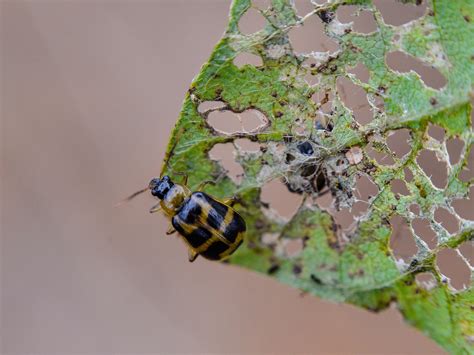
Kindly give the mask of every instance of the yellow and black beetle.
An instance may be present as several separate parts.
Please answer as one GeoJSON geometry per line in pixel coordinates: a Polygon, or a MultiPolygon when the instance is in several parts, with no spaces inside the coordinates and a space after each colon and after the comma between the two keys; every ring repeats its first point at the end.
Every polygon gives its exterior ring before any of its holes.
{"type": "Polygon", "coordinates": [[[160,178],[155,178],[151,180],[148,187],[132,195],[128,199],[132,198],[140,193],[150,190],[152,195],[161,201],[150,209],[151,213],[162,210],[167,217],[171,219],[171,225],[166,234],[171,234],[176,231],[182,236],[188,247],[189,253],[189,261],[192,262],[200,255],[207,259],[214,260],[221,260],[229,256],[241,245],[246,229],[246,224],[244,220],[230,205],[230,201],[220,201],[201,191],[192,192],[186,185],[186,178],[183,184],[174,183],[167,175],[160,178]]]}

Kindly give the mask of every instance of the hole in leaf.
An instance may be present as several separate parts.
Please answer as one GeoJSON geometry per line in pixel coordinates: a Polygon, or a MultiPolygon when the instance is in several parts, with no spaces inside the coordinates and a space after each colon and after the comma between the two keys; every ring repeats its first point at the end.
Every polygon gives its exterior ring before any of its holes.
{"type": "Polygon", "coordinates": [[[258,67],[263,65],[263,62],[260,56],[251,53],[245,52],[241,52],[243,53],[239,53],[237,57],[235,57],[233,61],[234,65],[235,65],[240,68],[244,66],[245,65],[249,65],[253,66],[258,67]]]}
{"type": "Polygon", "coordinates": [[[426,149],[422,149],[417,158],[417,162],[418,164],[430,179],[435,187],[440,188],[444,188],[447,183],[447,167],[445,162],[438,160],[434,151],[426,149]]]}
{"type": "Polygon", "coordinates": [[[399,179],[395,179],[391,181],[391,187],[392,191],[396,196],[403,195],[408,195],[411,193],[410,192],[407,187],[405,182],[403,180],[399,179]]]}
{"type": "Polygon", "coordinates": [[[459,290],[469,286],[471,273],[469,268],[467,265],[457,253],[454,249],[447,248],[442,250],[437,253],[436,262],[439,269],[441,273],[450,279],[450,284],[454,289],[459,290]]]}
{"type": "Polygon", "coordinates": [[[353,22],[352,27],[353,30],[360,33],[370,33],[376,31],[378,27],[373,15],[372,12],[362,10],[357,13],[358,7],[353,5],[346,5],[344,6],[339,6],[336,12],[336,16],[340,22],[345,23],[353,22]]]}
{"type": "Polygon", "coordinates": [[[281,217],[288,219],[294,215],[300,206],[302,202],[303,196],[295,193],[291,193],[283,182],[278,179],[275,179],[266,184],[262,188],[261,197],[261,201],[262,201],[268,204],[270,208],[277,212],[281,217]]]}
{"type": "Polygon", "coordinates": [[[412,221],[412,226],[414,231],[416,235],[426,243],[431,250],[437,246],[437,238],[436,234],[430,226],[430,222],[426,219],[421,218],[417,218],[412,221]]]}
{"type": "Polygon", "coordinates": [[[234,152],[234,146],[230,143],[223,144],[217,144],[213,146],[209,153],[210,158],[219,162],[222,167],[227,171],[227,175],[236,183],[240,183],[242,177],[244,172],[240,164],[235,161],[234,152]]]}
{"type": "Polygon", "coordinates": [[[369,207],[369,205],[367,202],[363,201],[356,201],[351,208],[351,213],[356,217],[358,217],[366,213],[369,207]]]}
{"type": "Polygon", "coordinates": [[[361,200],[368,202],[371,198],[377,195],[379,190],[376,184],[367,176],[362,174],[363,175],[358,175],[357,180],[356,178],[355,196],[361,200]]]}
{"type": "Polygon", "coordinates": [[[370,74],[366,66],[363,64],[359,62],[355,67],[350,69],[348,72],[355,75],[361,82],[368,83],[370,76],[370,74]]]}
{"type": "Polygon", "coordinates": [[[296,10],[296,13],[299,15],[297,16],[303,17],[314,9],[314,5],[310,1],[302,0],[304,1],[298,0],[296,1],[292,1],[293,4],[296,10]]]}
{"type": "Polygon", "coordinates": [[[452,137],[454,138],[451,138],[446,141],[446,145],[449,156],[450,164],[454,165],[458,163],[460,159],[461,155],[464,145],[464,141],[456,137],[452,137]]]}
{"type": "Polygon", "coordinates": [[[451,204],[454,209],[459,216],[464,219],[470,220],[474,220],[474,186],[471,186],[468,198],[454,200],[451,204]]]}
{"type": "Polygon", "coordinates": [[[329,0],[311,0],[312,3],[320,5],[328,3],[329,0]]]}
{"type": "Polygon", "coordinates": [[[441,127],[437,125],[429,124],[428,131],[429,136],[430,136],[440,142],[442,142],[444,139],[446,131],[441,127]]]}
{"type": "Polygon", "coordinates": [[[378,95],[374,95],[373,98],[373,103],[376,108],[378,113],[382,113],[385,105],[384,99],[380,96],[378,95]]]}
{"type": "Polygon", "coordinates": [[[318,84],[320,81],[320,77],[318,74],[315,69],[318,64],[318,63],[314,58],[310,58],[305,61],[304,65],[305,71],[306,69],[305,79],[308,84],[308,85],[312,86],[318,84]]]}
{"type": "Polygon", "coordinates": [[[410,168],[406,167],[404,169],[404,173],[405,179],[407,182],[411,182],[412,181],[414,177],[412,172],[410,168]]]}
{"type": "Polygon", "coordinates": [[[303,250],[304,244],[302,238],[297,238],[299,239],[287,239],[285,240],[284,249],[284,254],[288,257],[295,257],[299,255],[303,250]]]}
{"type": "Polygon", "coordinates": [[[353,147],[351,147],[346,153],[345,155],[350,164],[353,165],[357,164],[361,162],[363,158],[363,152],[361,148],[357,146],[353,147]]]}
{"type": "Polygon", "coordinates": [[[240,32],[244,34],[251,34],[263,30],[266,24],[266,20],[262,15],[257,9],[250,7],[244,14],[240,19],[238,25],[240,32]]]}
{"type": "Polygon", "coordinates": [[[459,252],[463,255],[463,256],[469,263],[471,266],[474,262],[474,241],[467,241],[463,243],[458,247],[459,252]]]}
{"type": "Polygon", "coordinates": [[[332,106],[334,95],[331,91],[316,91],[312,96],[312,100],[314,101],[321,111],[329,115],[332,111],[332,106]]]}
{"type": "Polygon", "coordinates": [[[256,142],[250,141],[249,139],[243,138],[242,139],[238,139],[233,142],[241,149],[241,150],[249,152],[258,152],[260,149],[260,144],[256,142]]]}
{"type": "Polygon", "coordinates": [[[428,290],[431,289],[436,286],[437,283],[435,278],[433,274],[429,272],[421,272],[423,273],[419,273],[415,276],[415,280],[418,285],[423,288],[428,290]]]}
{"type": "Polygon", "coordinates": [[[459,231],[459,223],[458,219],[447,210],[444,208],[437,208],[434,214],[435,220],[443,226],[449,233],[453,234],[459,231]]]}
{"type": "Polygon", "coordinates": [[[295,52],[299,53],[322,52],[335,52],[339,48],[337,43],[330,38],[325,34],[323,22],[316,16],[312,16],[305,20],[303,25],[297,27],[291,30],[289,34],[290,41],[295,52]]]}
{"type": "Polygon", "coordinates": [[[262,129],[268,124],[268,120],[266,118],[260,111],[254,110],[247,110],[241,113],[237,113],[227,110],[221,111],[214,111],[209,114],[208,119],[208,124],[216,130],[225,134],[230,134],[238,132],[253,132],[262,129]]]}
{"type": "Polygon", "coordinates": [[[311,73],[309,70],[305,76],[305,80],[308,84],[309,86],[313,86],[319,84],[320,80],[319,76],[311,74],[311,73]]]}
{"type": "Polygon", "coordinates": [[[390,240],[390,246],[396,259],[402,259],[408,263],[413,257],[416,253],[417,249],[415,241],[410,229],[407,223],[403,217],[397,215],[390,218],[390,224],[392,227],[392,232],[390,240]]]}
{"type": "Polygon", "coordinates": [[[374,149],[373,143],[369,143],[365,148],[365,151],[368,156],[376,161],[378,164],[387,166],[392,165],[396,162],[394,160],[391,155],[374,149]]]}
{"type": "Polygon", "coordinates": [[[421,78],[426,85],[431,87],[435,89],[439,89],[446,85],[447,82],[445,77],[435,68],[428,65],[418,59],[400,51],[395,51],[387,54],[386,60],[387,64],[391,69],[402,73],[406,73],[411,71],[415,71],[421,78]]]}
{"type": "Polygon", "coordinates": [[[270,7],[271,5],[271,0],[252,0],[252,4],[256,7],[262,10],[264,10],[270,7]]]}
{"type": "Polygon", "coordinates": [[[417,204],[411,204],[409,207],[410,212],[411,212],[416,215],[420,215],[421,210],[420,209],[419,205],[417,204]]]}
{"type": "Polygon", "coordinates": [[[471,148],[471,149],[467,158],[467,164],[459,174],[459,179],[464,182],[467,182],[474,178],[474,148],[471,148]]]}
{"type": "Polygon", "coordinates": [[[400,159],[411,151],[411,146],[410,142],[411,138],[410,134],[410,130],[406,129],[399,129],[390,133],[387,139],[387,144],[392,152],[400,159]]]}
{"type": "Polygon", "coordinates": [[[202,113],[207,111],[210,110],[216,110],[225,107],[226,104],[224,102],[220,101],[205,101],[201,103],[200,103],[198,107],[198,112],[202,113]]]}
{"type": "Polygon", "coordinates": [[[425,0],[418,5],[408,4],[404,4],[400,1],[396,0],[374,0],[374,4],[381,13],[383,17],[385,23],[392,25],[398,26],[414,20],[424,15],[426,11],[427,6],[425,0]]]}
{"type": "Polygon", "coordinates": [[[362,125],[364,125],[372,121],[373,117],[372,111],[370,110],[370,106],[367,99],[367,94],[363,88],[355,84],[349,79],[345,77],[339,77],[337,80],[337,89],[340,96],[346,107],[350,108],[353,112],[354,117],[356,121],[362,125]]]}
{"type": "Polygon", "coordinates": [[[315,202],[319,207],[320,208],[327,211],[333,208],[334,198],[331,193],[326,193],[318,196],[315,200],[315,202]]]}
{"type": "Polygon", "coordinates": [[[354,216],[349,208],[342,208],[338,211],[334,211],[336,210],[331,211],[336,223],[340,226],[342,230],[346,231],[352,229],[350,228],[354,226],[354,216]]]}

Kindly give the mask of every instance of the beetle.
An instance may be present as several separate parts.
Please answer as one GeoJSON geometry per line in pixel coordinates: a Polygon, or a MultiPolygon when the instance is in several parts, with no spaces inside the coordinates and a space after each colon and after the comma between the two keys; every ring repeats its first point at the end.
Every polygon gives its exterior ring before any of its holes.
{"type": "Polygon", "coordinates": [[[183,184],[174,183],[168,175],[158,178],[153,178],[149,183],[148,187],[133,194],[127,200],[131,199],[143,192],[150,190],[151,194],[160,200],[157,204],[150,209],[150,213],[161,211],[171,220],[171,225],[166,233],[168,235],[177,231],[186,243],[188,248],[188,258],[191,263],[200,255],[209,260],[223,260],[232,254],[242,244],[246,229],[245,221],[232,207],[233,199],[221,201],[199,190],[193,192],[186,186],[187,176],[183,184]]]}

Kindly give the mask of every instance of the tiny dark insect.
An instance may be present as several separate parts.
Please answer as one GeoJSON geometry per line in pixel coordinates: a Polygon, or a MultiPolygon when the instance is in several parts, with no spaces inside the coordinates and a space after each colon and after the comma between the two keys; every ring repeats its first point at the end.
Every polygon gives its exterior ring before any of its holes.
{"type": "Polygon", "coordinates": [[[300,143],[297,146],[297,148],[301,154],[309,156],[313,154],[314,152],[313,146],[307,141],[300,143]]]}
{"type": "Polygon", "coordinates": [[[141,193],[150,190],[151,194],[161,201],[150,209],[150,214],[161,210],[172,222],[166,234],[171,234],[177,231],[186,243],[188,247],[189,262],[193,262],[201,254],[205,259],[215,260],[223,260],[232,254],[242,243],[246,229],[245,220],[231,207],[233,199],[221,201],[201,191],[192,192],[186,185],[187,177],[182,184],[175,183],[166,175],[161,178],[153,178],[148,187],[133,194],[125,200],[129,200],[141,193]]]}
{"type": "Polygon", "coordinates": [[[323,22],[327,24],[329,24],[335,17],[335,16],[334,12],[328,11],[322,10],[324,11],[319,12],[318,15],[323,22]]]}

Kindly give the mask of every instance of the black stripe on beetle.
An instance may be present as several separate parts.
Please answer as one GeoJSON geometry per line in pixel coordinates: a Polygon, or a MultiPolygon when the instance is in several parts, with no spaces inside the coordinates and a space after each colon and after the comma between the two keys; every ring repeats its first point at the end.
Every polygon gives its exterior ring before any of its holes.
{"type": "Polygon", "coordinates": [[[238,233],[246,231],[246,227],[245,222],[240,215],[234,212],[232,216],[232,220],[230,222],[226,227],[223,233],[224,237],[231,242],[234,242],[238,234],[238,233]]]}
{"type": "Polygon", "coordinates": [[[204,251],[200,254],[206,258],[214,260],[218,260],[221,259],[220,254],[227,250],[229,247],[228,245],[221,241],[215,241],[204,251]]]}
{"type": "Polygon", "coordinates": [[[194,224],[201,214],[202,212],[202,208],[198,201],[193,198],[189,198],[184,204],[180,210],[179,209],[178,215],[183,222],[190,225],[194,224]]]}

